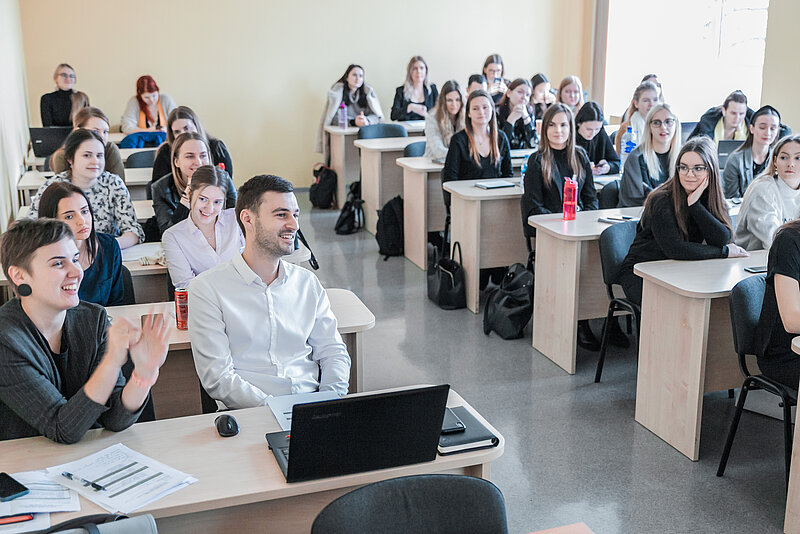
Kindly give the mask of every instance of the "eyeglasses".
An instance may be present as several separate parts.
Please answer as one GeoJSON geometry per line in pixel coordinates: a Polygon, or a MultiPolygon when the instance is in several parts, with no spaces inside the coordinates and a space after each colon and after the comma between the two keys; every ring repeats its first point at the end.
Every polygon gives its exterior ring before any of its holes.
{"type": "Polygon", "coordinates": [[[57,75],[62,78],[75,80],[76,78],[76,74],[60,73],[57,75]]]}
{"type": "Polygon", "coordinates": [[[683,175],[688,175],[690,171],[695,176],[704,174],[708,171],[708,167],[704,165],[698,165],[691,167],[680,163],[677,167],[678,172],[683,175]]]}
{"type": "Polygon", "coordinates": [[[662,124],[668,127],[669,128],[675,125],[676,120],[672,118],[668,118],[663,121],[655,119],[650,121],[650,125],[656,128],[661,128],[662,124]]]}

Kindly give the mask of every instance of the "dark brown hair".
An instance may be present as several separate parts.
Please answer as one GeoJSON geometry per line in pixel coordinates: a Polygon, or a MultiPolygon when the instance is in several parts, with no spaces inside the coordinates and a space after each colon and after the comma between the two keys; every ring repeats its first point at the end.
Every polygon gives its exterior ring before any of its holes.
{"type": "Polygon", "coordinates": [[[190,204],[195,192],[199,192],[209,186],[215,186],[222,190],[223,194],[227,196],[228,188],[228,183],[229,177],[226,171],[216,166],[209,165],[205,165],[198,168],[193,175],[189,187],[189,194],[190,204]]]}
{"type": "Polygon", "coordinates": [[[469,96],[465,108],[465,126],[464,130],[468,138],[470,156],[472,156],[476,163],[480,166],[480,155],[474,140],[472,123],[469,114],[469,108],[470,104],[474,99],[482,97],[487,99],[492,108],[492,116],[489,122],[490,160],[494,165],[500,160],[500,153],[498,141],[498,129],[496,111],[492,98],[487,91],[481,90],[474,90],[469,96]]]}
{"type": "Polygon", "coordinates": [[[743,104],[747,105],[747,98],[745,94],[740,90],[736,90],[729,94],[726,98],[723,103],[722,108],[727,109],[730,102],[734,102],[743,104]]]}
{"type": "Polygon", "coordinates": [[[242,232],[246,237],[246,231],[240,217],[242,211],[246,209],[254,213],[258,211],[260,205],[262,200],[262,195],[267,192],[290,193],[294,191],[293,185],[288,181],[280,177],[273,175],[257,175],[245,182],[238,190],[237,202],[235,208],[236,218],[242,232]]]}
{"type": "MultiPolygon", "coordinates": [[[[350,64],[342,76],[336,83],[343,83],[343,91],[342,100],[346,105],[351,104],[349,86],[347,78],[352,70],[356,68],[361,69],[365,74],[365,70],[359,64],[350,64]]],[[[368,109],[369,107],[367,96],[367,92],[365,88],[366,84],[364,75],[364,80],[359,88],[358,87],[355,93],[355,102],[362,108],[368,109]]]]}
{"type": "Polygon", "coordinates": [[[560,102],[556,102],[547,109],[542,119],[542,135],[540,141],[539,151],[541,154],[541,163],[543,180],[546,187],[550,188],[553,178],[553,172],[556,167],[553,151],[547,134],[550,123],[557,113],[566,113],[570,127],[570,132],[565,149],[568,164],[573,172],[579,179],[584,177],[584,166],[578,154],[576,146],[576,128],[573,113],[570,107],[566,104],[560,102]]]}
{"type": "Polygon", "coordinates": [[[93,210],[90,201],[82,189],[69,182],[54,182],[45,189],[40,198],[38,209],[38,217],[43,218],[47,218],[58,219],[58,207],[61,200],[77,194],[83,197],[86,201],[92,220],[90,235],[87,240],[87,246],[89,261],[93,263],[98,252],[93,210]]]}
{"type": "Polygon", "coordinates": [[[72,131],[67,137],[64,143],[64,156],[71,170],[75,155],[75,154],[82,143],[89,140],[94,140],[99,141],[105,153],[105,146],[100,135],[93,130],[79,128],[72,131]]]}
{"type": "Polygon", "coordinates": [[[74,126],[77,128],[83,128],[88,120],[91,118],[98,118],[110,125],[108,117],[98,107],[88,106],[83,108],[75,114],[74,121],[74,126]]]}
{"type": "Polygon", "coordinates": [[[194,132],[187,132],[179,135],[171,145],[171,151],[170,160],[174,182],[179,192],[183,192],[189,180],[183,176],[180,170],[175,163],[175,161],[179,155],[183,144],[191,140],[196,140],[200,141],[204,144],[210,162],[211,154],[207,140],[202,134],[194,132]]]}
{"type": "Polygon", "coordinates": [[[9,275],[9,267],[16,266],[30,273],[30,262],[35,252],[40,248],[60,241],[65,238],[74,239],[74,235],[66,223],[53,219],[41,218],[36,220],[30,219],[23,219],[16,221],[10,225],[7,231],[2,237],[2,243],[0,247],[0,263],[2,264],[4,273],[11,286],[16,290],[16,286],[9,275]]]}

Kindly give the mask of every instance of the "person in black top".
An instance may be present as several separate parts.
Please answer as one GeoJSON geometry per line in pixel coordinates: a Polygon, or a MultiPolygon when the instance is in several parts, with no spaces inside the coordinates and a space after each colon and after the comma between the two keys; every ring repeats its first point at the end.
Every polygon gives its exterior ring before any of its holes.
{"type": "MultiPolygon", "coordinates": [[[[478,89],[469,95],[466,106],[465,128],[452,136],[441,177],[442,182],[488,178],[512,177],[512,170],[509,143],[504,133],[498,128],[493,101],[488,92],[478,89]]],[[[450,195],[447,191],[443,191],[446,205],[449,211],[450,195]]]]}
{"type": "Polygon", "coordinates": [[[731,242],[732,228],[727,207],[722,195],[716,148],[707,137],[701,136],[690,140],[680,149],[674,175],[647,197],[634,241],[621,267],[618,282],[623,288],[627,299],[641,305],[643,280],[633,272],[634,264],[667,259],[682,260],[698,260],[729,257],[744,257],[749,255],[744,249],[731,242]]]}
{"type": "Polygon", "coordinates": [[[532,93],[530,102],[534,109],[534,118],[538,120],[542,118],[546,109],[556,101],[555,91],[551,88],[551,84],[547,76],[542,73],[538,73],[531,78],[532,93]]]}
{"type": "Polygon", "coordinates": [[[538,147],[538,138],[533,117],[533,109],[529,103],[532,90],[530,82],[523,78],[517,78],[510,84],[506,93],[498,103],[498,121],[500,129],[505,133],[509,141],[511,149],[529,149],[538,147]]]}
{"type": "MultiPolygon", "coordinates": [[[[215,166],[222,164],[224,170],[233,178],[233,165],[227,148],[223,141],[208,134],[203,127],[196,113],[190,108],[186,106],[179,106],[170,113],[167,120],[167,140],[159,147],[154,160],[151,184],[172,171],[170,159],[172,145],[176,137],[183,133],[192,132],[198,133],[206,139],[210,152],[211,164],[215,166]]],[[[148,187],[148,199],[151,192],[148,187]]]]}
{"type": "Polygon", "coordinates": [[[74,92],[73,87],[76,81],[76,77],[74,69],[66,63],[61,63],[56,69],[53,77],[57,87],[56,91],[42,95],[40,102],[40,110],[43,127],[56,126],[72,126],[72,96],[74,92]]]}
{"type": "Polygon", "coordinates": [[[438,91],[435,84],[431,84],[429,80],[427,64],[422,56],[413,56],[408,63],[405,83],[401,86],[396,88],[395,96],[391,111],[391,120],[397,121],[424,120],[428,110],[434,107],[438,98],[438,91]]]}
{"type": "Polygon", "coordinates": [[[596,102],[591,101],[584,104],[578,112],[575,119],[576,125],[576,144],[586,150],[590,162],[593,175],[615,174],[619,173],[619,157],[615,151],[608,135],[603,127],[604,119],[602,109],[596,102]]]}
{"type": "Polygon", "coordinates": [[[763,374],[793,389],[797,389],[800,378],[800,357],[791,350],[792,339],[800,333],[800,219],[784,224],[776,234],[769,252],[767,267],[766,286],[760,317],[755,333],[758,367],[763,374]]]}

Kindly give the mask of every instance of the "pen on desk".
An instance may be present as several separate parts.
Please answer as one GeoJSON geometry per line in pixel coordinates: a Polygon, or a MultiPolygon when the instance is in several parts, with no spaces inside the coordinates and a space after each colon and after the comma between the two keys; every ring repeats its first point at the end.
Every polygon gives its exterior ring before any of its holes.
{"type": "Polygon", "coordinates": [[[0,517],[0,525],[7,525],[30,521],[34,518],[32,514],[23,514],[21,515],[0,517]]]}
{"type": "Polygon", "coordinates": [[[90,486],[97,491],[105,490],[106,488],[96,483],[77,476],[71,473],[64,471],[61,475],[71,480],[82,482],[86,486],[90,486]]]}

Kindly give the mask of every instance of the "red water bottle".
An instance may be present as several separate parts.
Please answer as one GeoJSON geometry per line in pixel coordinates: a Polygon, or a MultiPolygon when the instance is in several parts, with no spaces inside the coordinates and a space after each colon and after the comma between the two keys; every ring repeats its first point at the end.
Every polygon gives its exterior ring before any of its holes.
{"type": "Polygon", "coordinates": [[[563,206],[562,211],[563,213],[562,220],[574,220],[576,215],[577,199],[577,193],[578,185],[574,175],[572,178],[566,177],[563,189],[563,206]]]}
{"type": "Polygon", "coordinates": [[[218,163],[218,167],[222,170],[226,170],[225,165],[223,162],[219,162],[221,163],[218,163]]]}

